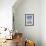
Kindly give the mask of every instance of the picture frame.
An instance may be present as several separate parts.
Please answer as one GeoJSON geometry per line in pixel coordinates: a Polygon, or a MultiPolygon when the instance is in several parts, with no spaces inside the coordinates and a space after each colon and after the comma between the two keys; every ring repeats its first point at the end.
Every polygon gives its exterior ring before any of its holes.
{"type": "Polygon", "coordinates": [[[34,14],[25,14],[25,26],[34,26],[34,14]]]}

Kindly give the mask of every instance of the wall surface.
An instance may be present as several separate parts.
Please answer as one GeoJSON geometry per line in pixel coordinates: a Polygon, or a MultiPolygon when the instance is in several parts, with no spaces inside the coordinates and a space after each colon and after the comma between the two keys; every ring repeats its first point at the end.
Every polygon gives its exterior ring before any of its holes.
{"type": "Polygon", "coordinates": [[[42,42],[42,46],[46,46],[46,0],[42,0],[41,3],[41,37],[42,39],[41,38],[42,42]]]}
{"type": "MultiPolygon", "coordinates": [[[[15,21],[15,28],[19,31],[17,32],[22,32],[23,34],[23,36],[26,40],[26,38],[29,39],[34,40],[34,41],[36,45],[37,46],[41,46],[41,1],[39,0],[23,0],[20,5],[16,8],[14,10],[14,15],[15,19],[14,17],[15,21]],[[34,14],[34,26],[25,26],[25,14],[34,14]]],[[[14,6],[15,6],[15,5],[14,4],[14,6]]]]}
{"type": "Polygon", "coordinates": [[[0,27],[8,27],[6,28],[12,29],[12,7],[16,1],[17,0],[0,0],[0,27]]]}

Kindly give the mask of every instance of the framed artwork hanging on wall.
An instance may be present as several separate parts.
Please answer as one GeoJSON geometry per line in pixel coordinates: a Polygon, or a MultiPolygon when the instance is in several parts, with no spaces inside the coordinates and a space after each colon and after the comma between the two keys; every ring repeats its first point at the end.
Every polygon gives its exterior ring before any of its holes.
{"type": "Polygon", "coordinates": [[[34,14],[25,14],[25,26],[34,26],[34,14]]]}

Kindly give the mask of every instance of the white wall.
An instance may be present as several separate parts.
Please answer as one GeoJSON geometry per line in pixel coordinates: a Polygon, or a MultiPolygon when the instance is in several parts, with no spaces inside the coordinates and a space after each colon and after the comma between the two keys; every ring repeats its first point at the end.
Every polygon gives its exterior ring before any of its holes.
{"type": "Polygon", "coordinates": [[[0,0],[0,27],[6,27],[10,29],[12,28],[12,7],[16,1],[17,0],[0,0]]]}
{"type": "Polygon", "coordinates": [[[42,0],[41,3],[41,34],[42,42],[42,46],[46,46],[46,0],[42,0]]]}
{"type": "MultiPolygon", "coordinates": [[[[15,13],[14,11],[15,21],[15,28],[19,31],[17,32],[22,32],[23,33],[23,37],[26,38],[30,39],[35,41],[36,46],[41,46],[41,1],[39,0],[23,0],[23,1],[15,10],[14,8],[15,13]],[[25,14],[34,14],[34,26],[25,26],[25,14]]],[[[14,6],[15,6],[15,5],[14,4],[14,6]]]]}

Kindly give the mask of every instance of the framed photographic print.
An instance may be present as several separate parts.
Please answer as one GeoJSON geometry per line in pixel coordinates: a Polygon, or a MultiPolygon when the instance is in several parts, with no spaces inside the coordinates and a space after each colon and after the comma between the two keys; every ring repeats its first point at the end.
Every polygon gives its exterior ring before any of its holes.
{"type": "Polygon", "coordinates": [[[25,26],[34,26],[34,14],[25,14],[25,26]]]}

